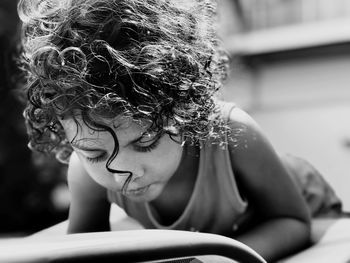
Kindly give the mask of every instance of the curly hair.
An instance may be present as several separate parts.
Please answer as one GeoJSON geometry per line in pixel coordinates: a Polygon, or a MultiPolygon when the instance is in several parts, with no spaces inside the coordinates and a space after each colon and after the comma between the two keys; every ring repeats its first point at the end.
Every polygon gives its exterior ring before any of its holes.
{"type": "Polygon", "coordinates": [[[98,129],[102,127],[98,120],[112,119],[121,114],[140,120],[150,120],[152,131],[172,133],[167,124],[172,122],[179,133],[196,141],[205,140],[216,132],[212,124],[212,116],[216,109],[215,95],[221,86],[227,70],[227,56],[219,47],[215,32],[215,3],[209,0],[180,1],[170,0],[21,0],[18,6],[18,12],[23,23],[22,30],[23,35],[22,40],[23,51],[21,60],[27,83],[26,92],[28,100],[24,115],[30,140],[29,147],[40,152],[54,152],[59,160],[66,160],[72,152],[59,120],[68,116],[73,117],[79,114],[87,125],[98,129]]]}

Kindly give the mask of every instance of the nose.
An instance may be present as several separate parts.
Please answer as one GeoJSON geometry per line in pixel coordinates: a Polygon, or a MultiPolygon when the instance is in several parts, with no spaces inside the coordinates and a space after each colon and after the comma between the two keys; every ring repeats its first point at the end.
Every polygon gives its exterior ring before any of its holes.
{"type": "Polygon", "coordinates": [[[111,159],[106,165],[107,170],[111,173],[114,179],[118,184],[122,184],[126,181],[129,176],[132,176],[132,180],[136,180],[135,179],[143,176],[144,172],[143,166],[142,163],[140,159],[135,159],[132,155],[126,154],[128,153],[119,152],[115,158],[111,159]]]}
{"type": "Polygon", "coordinates": [[[133,180],[133,177],[129,177],[133,175],[131,172],[127,172],[119,173],[119,172],[117,173],[113,172],[112,175],[113,179],[115,182],[119,190],[122,191],[124,187],[130,183],[130,180],[133,180]]]}

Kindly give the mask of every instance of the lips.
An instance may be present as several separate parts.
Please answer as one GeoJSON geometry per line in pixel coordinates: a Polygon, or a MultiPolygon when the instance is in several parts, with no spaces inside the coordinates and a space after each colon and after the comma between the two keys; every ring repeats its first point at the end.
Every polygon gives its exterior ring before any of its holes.
{"type": "Polygon", "coordinates": [[[146,186],[134,189],[127,189],[127,190],[124,194],[128,196],[137,196],[142,195],[149,189],[150,185],[148,185],[146,186]]]}

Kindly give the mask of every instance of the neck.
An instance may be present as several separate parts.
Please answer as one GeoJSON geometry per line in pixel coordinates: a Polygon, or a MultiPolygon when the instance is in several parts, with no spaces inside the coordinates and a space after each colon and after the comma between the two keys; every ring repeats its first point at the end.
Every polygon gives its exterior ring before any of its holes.
{"type": "Polygon", "coordinates": [[[179,189],[181,190],[181,194],[187,192],[189,197],[191,194],[197,178],[199,163],[199,147],[194,145],[190,145],[186,143],[183,147],[183,151],[180,163],[178,169],[170,179],[164,189],[161,195],[154,201],[159,202],[173,198],[174,196],[173,194],[179,193],[179,189]]]}
{"type": "Polygon", "coordinates": [[[193,181],[189,178],[195,179],[197,176],[199,161],[199,147],[186,143],[183,147],[183,151],[181,160],[178,168],[175,173],[170,180],[169,183],[173,183],[187,181],[193,181]]]}
{"type": "Polygon", "coordinates": [[[199,160],[199,146],[185,145],[183,149],[182,158],[179,167],[175,173],[169,181],[162,192],[159,197],[151,202],[153,209],[155,209],[161,223],[165,225],[170,225],[178,219],[181,215],[185,209],[193,193],[197,177],[198,172],[199,160]]]}

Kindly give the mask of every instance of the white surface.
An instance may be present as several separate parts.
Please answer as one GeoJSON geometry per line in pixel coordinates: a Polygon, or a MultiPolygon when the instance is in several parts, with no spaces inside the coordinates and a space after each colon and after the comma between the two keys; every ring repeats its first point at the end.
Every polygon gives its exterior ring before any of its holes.
{"type": "MultiPolygon", "coordinates": [[[[134,230],[143,229],[143,227],[135,220],[127,216],[125,212],[121,208],[114,204],[112,204],[111,207],[110,219],[111,229],[113,231],[130,230],[134,230]]],[[[68,224],[68,220],[65,221],[38,232],[28,237],[29,238],[43,238],[55,236],[64,235],[67,233],[68,224]]]]}
{"type": "MultiPolygon", "coordinates": [[[[313,232],[318,232],[313,234],[314,238],[318,240],[317,244],[299,253],[279,262],[282,263],[340,263],[346,263],[350,258],[350,219],[338,219],[332,220],[328,220],[320,221],[320,224],[313,224],[313,232]]],[[[122,210],[118,206],[113,206],[111,216],[112,230],[119,230],[142,229],[142,227],[135,221],[128,218],[122,210]]],[[[42,231],[30,237],[31,238],[41,238],[63,235],[66,231],[67,225],[67,221],[64,222],[42,231]]],[[[5,245],[9,240],[1,242],[0,245],[5,245]]]]}
{"type": "Polygon", "coordinates": [[[329,227],[327,231],[318,243],[312,247],[301,252],[287,259],[279,262],[282,263],[344,263],[349,262],[350,258],[350,219],[339,219],[333,224],[329,227]]]}

